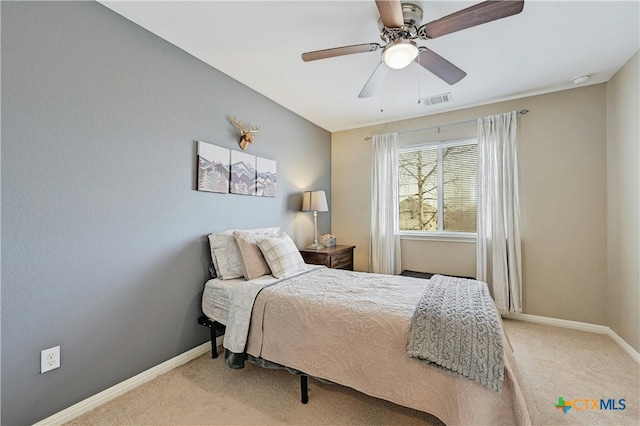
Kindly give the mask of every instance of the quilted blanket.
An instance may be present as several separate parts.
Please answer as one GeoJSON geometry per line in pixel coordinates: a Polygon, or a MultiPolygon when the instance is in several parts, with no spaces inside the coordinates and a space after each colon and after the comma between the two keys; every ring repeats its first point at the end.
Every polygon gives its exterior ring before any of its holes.
{"type": "MultiPolygon", "coordinates": [[[[229,310],[223,344],[224,348],[233,353],[242,354],[245,350],[250,324],[251,314],[255,300],[260,291],[267,287],[287,280],[292,277],[289,277],[279,280],[270,279],[267,276],[248,281],[240,281],[234,284],[235,290],[229,295],[229,310]]],[[[323,267],[315,265],[305,265],[305,270],[297,274],[298,276],[323,267]]]]}
{"type": "Polygon", "coordinates": [[[433,414],[448,425],[523,425],[536,424],[537,413],[519,382],[519,375],[513,354],[507,344],[504,349],[504,379],[501,392],[496,392],[466,377],[408,356],[407,349],[411,319],[425,289],[432,284],[430,280],[398,276],[373,274],[322,268],[265,288],[257,295],[253,309],[246,353],[331,382],[350,387],[366,394],[433,414]]]}
{"type": "Polygon", "coordinates": [[[496,392],[501,392],[504,376],[504,352],[500,320],[485,282],[439,275],[434,275],[427,286],[415,311],[411,322],[407,352],[409,356],[437,365],[471,379],[496,392]]]}

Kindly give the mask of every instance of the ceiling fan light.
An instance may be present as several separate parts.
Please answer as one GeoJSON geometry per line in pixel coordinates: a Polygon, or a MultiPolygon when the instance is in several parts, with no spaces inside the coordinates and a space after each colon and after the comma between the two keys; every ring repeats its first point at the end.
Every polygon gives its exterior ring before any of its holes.
{"type": "Polygon", "coordinates": [[[385,48],[383,56],[385,64],[391,68],[396,69],[401,69],[407,67],[415,59],[418,54],[418,49],[415,42],[401,39],[391,43],[385,48]]]}

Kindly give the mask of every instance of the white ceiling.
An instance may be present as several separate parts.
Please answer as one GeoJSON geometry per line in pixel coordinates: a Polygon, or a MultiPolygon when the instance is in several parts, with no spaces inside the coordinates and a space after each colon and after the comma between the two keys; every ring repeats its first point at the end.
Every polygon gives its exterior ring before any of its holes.
{"type": "MultiPolygon", "coordinates": [[[[381,90],[371,98],[359,99],[358,94],[380,60],[380,51],[345,56],[305,63],[300,56],[303,52],[370,42],[381,44],[377,22],[379,15],[373,0],[350,1],[99,1],[104,5],[244,84],[328,131],[344,130],[575,87],[571,81],[576,77],[588,74],[592,76],[584,85],[606,82],[640,48],[640,1],[525,1],[523,13],[428,41],[419,40],[417,44],[428,47],[467,72],[467,76],[452,87],[414,63],[405,69],[390,71],[381,90]],[[418,103],[418,98],[451,92],[453,101],[444,105],[427,107],[418,103]]],[[[477,3],[479,1],[412,1],[422,7],[426,23],[477,3]]]]}

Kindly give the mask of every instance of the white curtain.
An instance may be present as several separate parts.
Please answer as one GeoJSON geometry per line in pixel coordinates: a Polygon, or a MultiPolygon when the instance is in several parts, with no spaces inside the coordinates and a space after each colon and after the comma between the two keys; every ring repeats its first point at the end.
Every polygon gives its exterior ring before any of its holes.
{"type": "Polygon", "coordinates": [[[516,147],[516,111],[512,112],[478,119],[478,209],[477,250],[477,279],[488,284],[498,309],[502,313],[517,313],[522,311],[522,280],[518,175],[516,147]]]}
{"type": "Polygon", "coordinates": [[[401,273],[400,256],[400,241],[398,223],[398,133],[373,135],[373,161],[371,199],[371,219],[369,272],[385,274],[397,274],[401,273]]]}

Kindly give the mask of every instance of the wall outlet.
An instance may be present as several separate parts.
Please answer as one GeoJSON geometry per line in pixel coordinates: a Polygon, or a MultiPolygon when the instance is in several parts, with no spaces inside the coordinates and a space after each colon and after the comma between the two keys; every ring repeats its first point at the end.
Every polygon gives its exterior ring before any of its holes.
{"type": "Polygon", "coordinates": [[[55,347],[51,348],[41,351],[41,374],[49,371],[60,367],[60,345],[55,347]]]}

